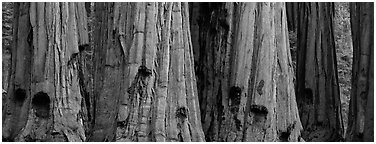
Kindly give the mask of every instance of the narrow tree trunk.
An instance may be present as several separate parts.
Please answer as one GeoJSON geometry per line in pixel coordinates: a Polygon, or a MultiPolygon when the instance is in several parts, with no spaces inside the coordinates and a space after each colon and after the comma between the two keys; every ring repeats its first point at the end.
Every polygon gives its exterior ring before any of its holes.
{"type": "Polygon", "coordinates": [[[298,3],[296,2],[286,2],[286,11],[287,15],[288,27],[289,31],[295,31],[297,30],[298,20],[298,3]]]}
{"type": "Polygon", "coordinates": [[[32,46],[32,39],[29,38],[32,34],[29,11],[30,7],[30,3],[14,3],[14,7],[13,40],[13,45],[11,49],[11,63],[8,90],[5,101],[3,101],[4,108],[3,113],[2,133],[3,141],[14,141],[14,138],[18,135],[22,128],[26,125],[29,108],[29,104],[31,100],[30,91],[29,92],[30,87],[31,67],[31,54],[30,50],[32,46]]]}
{"type": "Polygon", "coordinates": [[[289,51],[287,25],[285,8],[283,3],[192,3],[192,34],[198,80],[201,114],[203,126],[207,141],[298,141],[302,129],[296,105],[290,52],[289,51]]]}
{"type": "Polygon", "coordinates": [[[352,91],[351,96],[349,113],[348,117],[348,121],[349,121],[347,130],[346,141],[374,141],[374,124],[374,102],[373,93],[374,88],[373,81],[373,52],[374,44],[373,46],[374,35],[373,37],[374,31],[374,3],[350,3],[351,28],[353,43],[354,53],[353,58],[354,58],[352,70],[353,75],[352,78],[352,91]]]}
{"type": "Polygon", "coordinates": [[[125,68],[125,81],[123,88],[128,91],[121,98],[118,120],[117,141],[167,141],[171,142],[178,141],[204,141],[204,135],[201,127],[198,104],[195,76],[193,69],[193,57],[190,37],[188,7],[188,3],[114,3],[114,24],[119,24],[119,40],[122,48],[125,54],[126,63],[125,68]]]}
{"type": "Polygon", "coordinates": [[[332,23],[332,19],[334,15],[334,11],[333,3],[299,3],[298,43],[297,76],[297,99],[301,121],[304,128],[303,137],[306,141],[339,141],[343,136],[343,128],[338,81],[335,47],[332,23]]]}
{"type": "Polygon", "coordinates": [[[82,97],[79,90],[79,86],[77,70],[77,54],[81,45],[88,45],[87,32],[84,28],[86,24],[86,19],[81,17],[83,12],[86,16],[83,3],[16,3],[15,30],[15,43],[12,52],[12,70],[6,110],[7,115],[3,124],[3,138],[19,141],[85,141],[85,137],[82,116],[83,112],[82,97]]]}

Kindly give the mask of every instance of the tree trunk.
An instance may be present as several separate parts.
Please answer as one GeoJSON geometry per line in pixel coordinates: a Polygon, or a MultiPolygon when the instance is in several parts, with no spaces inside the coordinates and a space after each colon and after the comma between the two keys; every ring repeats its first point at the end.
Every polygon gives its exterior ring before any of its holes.
{"type": "Polygon", "coordinates": [[[374,31],[374,8],[373,3],[350,3],[351,28],[353,43],[353,58],[354,58],[352,70],[353,75],[352,78],[352,90],[350,102],[350,107],[349,111],[348,120],[349,121],[347,130],[346,141],[374,141],[374,124],[374,100],[373,96],[374,92],[373,77],[373,52],[374,44],[373,46],[374,35],[373,37],[374,31]]]}
{"type": "Polygon", "coordinates": [[[202,124],[207,141],[298,141],[302,128],[300,122],[296,104],[293,80],[293,73],[289,48],[286,15],[284,3],[193,3],[191,11],[192,15],[192,39],[198,79],[198,83],[202,124]]]}
{"type": "Polygon", "coordinates": [[[125,77],[123,89],[127,90],[121,98],[118,119],[117,141],[166,141],[170,142],[179,141],[204,141],[204,135],[201,127],[195,76],[193,69],[193,58],[189,26],[188,3],[116,3],[112,6],[114,21],[108,21],[118,26],[115,30],[118,35],[118,39],[125,56],[125,77]]]}
{"type": "Polygon", "coordinates": [[[287,2],[285,3],[286,7],[287,19],[288,23],[288,27],[289,31],[296,31],[298,23],[298,3],[296,2],[287,2]]]}
{"type": "Polygon", "coordinates": [[[306,141],[339,141],[343,136],[343,128],[339,90],[338,82],[337,67],[335,48],[332,21],[334,14],[334,10],[333,3],[299,3],[298,43],[297,76],[297,99],[301,121],[304,128],[303,137],[306,141]]]}
{"type": "Polygon", "coordinates": [[[82,18],[80,14],[85,12],[83,3],[15,3],[16,12],[15,19],[14,32],[15,42],[12,51],[12,59],[11,76],[6,105],[6,113],[3,125],[3,139],[21,141],[85,141],[85,137],[82,116],[83,112],[82,97],[79,90],[79,86],[77,70],[77,55],[79,51],[79,46],[88,44],[87,32],[85,28],[86,23],[86,19],[82,18]]]}
{"type": "Polygon", "coordinates": [[[93,33],[94,21],[93,11],[91,11],[92,7],[90,2],[85,2],[85,8],[88,16],[87,17],[83,16],[81,17],[87,19],[87,27],[84,28],[87,29],[88,33],[89,42],[87,45],[83,45],[79,46],[80,54],[79,52],[78,59],[78,71],[80,90],[81,94],[83,97],[83,102],[82,102],[85,108],[84,110],[83,108],[84,115],[82,115],[84,120],[84,122],[83,123],[86,131],[85,132],[86,135],[90,135],[91,131],[93,127],[94,119],[94,105],[95,107],[94,100],[94,65],[93,61],[94,45],[93,33]]]}
{"type": "Polygon", "coordinates": [[[114,17],[116,10],[113,3],[95,3],[95,18],[96,22],[94,30],[94,75],[94,113],[93,128],[87,141],[115,141],[119,99],[123,93],[124,65],[124,55],[120,43],[118,39],[119,35],[119,26],[115,23],[118,17],[114,17]]]}

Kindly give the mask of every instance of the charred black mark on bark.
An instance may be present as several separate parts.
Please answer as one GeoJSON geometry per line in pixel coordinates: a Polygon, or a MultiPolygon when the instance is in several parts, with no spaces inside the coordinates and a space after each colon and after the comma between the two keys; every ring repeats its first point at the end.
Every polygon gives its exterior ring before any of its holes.
{"type": "Polygon", "coordinates": [[[151,75],[152,74],[152,70],[147,68],[146,66],[142,65],[141,65],[138,70],[138,73],[145,77],[147,77],[151,75]]]}
{"type": "Polygon", "coordinates": [[[287,132],[280,132],[279,135],[279,140],[282,142],[288,142],[288,139],[290,135],[290,132],[286,131],[287,132]]]}
{"type": "Polygon", "coordinates": [[[290,136],[293,129],[294,129],[296,122],[296,120],[294,123],[289,125],[286,130],[287,131],[280,131],[278,132],[279,138],[280,141],[284,142],[288,142],[290,136]]]}
{"type": "MultiPolygon", "coordinates": [[[[266,107],[261,105],[251,105],[250,108],[250,112],[252,112],[254,114],[253,121],[255,123],[264,123],[267,118],[268,111],[266,107]]],[[[248,114],[251,116],[250,114],[252,113],[250,113],[248,114]]]]}
{"type": "Polygon", "coordinates": [[[89,49],[89,44],[82,44],[84,45],[79,45],[79,52],[88,51],[89,49]]]}
{"type": "Polygon", "coordinates": [[[176,111],[176,117],[181,118],[179,119],[183,119],[187,118],[188,114],[188,109],[184,107],[179,107],[176,111]]]}
{"type": "Polygon", "coordinates": [[[118,121],[117,123],[117,127],[126,127],[127,126],[127,122],[125,121],[118,121]]]}
{"type": "Polygon", "coordinates": [[[14,94],[15,101],[20,103],[24,102],[24,101],[26,98],[26,91],[23,89],[18,88],[18,90],[17,88],[14,94]]]}
{"type": "Polygon", "coordinates": [[[229,97],[232,103],[232,105],[239,105],[240,103],[241,92],[242,92],[241,88],[236,86],[234,86],[230,88],[230,92],[229,97]]]}
{"type": "Polygon", "coordinates": [[[268,111],[266,107],[262,105],[251,105],[250,111],[256,115],[262,115],[266,116],[268,113],[268,111]]]}
{"type": "Polygon", "coordinates": [[[238,131],[240,131],[242,126],[241,123],[241,122],[235,115],[234,117],[235,125],[238,131]]]}
{"type": "Polygon", "coordinates": [[[230,111],[233,113],[237,113],[239,111],[239,107],[241,98],[241,93],[242,91],[240,87],[234,86],[230,88],[229,97],[229,98],[231,102],[231,106],[230,111]]]}
{"type": "Polygon", "coordinates": [[[257,87],[257,91],[259,95],[262,95],[263,93],[263,89],[262,91],[264,84],[264,80],[261,80],[258,85],[257,87]]]}
{"type": "Polygon", "coordinates": [[[42,92],[37,92],[39,93],[35,94],[32,100],[32,104],[33,108],[35,111],[35,115],[40,118],[47,118],[49,117],[50,103],[50,99],[48,95],[46,93],[42,92]]]}

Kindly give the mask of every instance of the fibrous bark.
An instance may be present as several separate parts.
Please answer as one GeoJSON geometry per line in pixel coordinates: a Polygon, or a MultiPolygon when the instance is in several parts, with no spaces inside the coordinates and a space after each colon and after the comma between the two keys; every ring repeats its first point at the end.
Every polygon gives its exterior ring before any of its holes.
{"type": "Polygon", "coordinates": [[[117,22],[116,12],[118,12],[114,3],[95,3],[95,14],[94,41],[94,54],[93,58],[94,70],[93,70],[94,104],[93,110],[94,110],[92,127],[88,141],[116,141],[116,128],[119,103],[119,99],[125,91],[123,86],[124,74],[124,54],[119,39],[119,26],[117,22]]]}
{"type": "Polygon", "coordinates": [[[85,28],[86,20],[80,14],[85,12],[83,3],[15,3],[16,9],[14,33],[15,41],[12,51],[12,59],[11,76],[8,96],[6,104],[6,115],[3,124],[3,139],[19,141],[85,141],[86,137],[84,131],[82,113],[82,97],[80,93],[77,70],[77,55],[79,51],[79,46],[88,44],[87,33],[85,28]]]}
{"type": "Polygon", "coordinates": [[[352,81],[352,90],[350,102],[350,106],[348,118],[348,127],[346,137],[346,141],[374,141],[374,100],[373,93],[374,95],[373,72],[374,74],[373,68],[374,38],[374,3],[350,3],[351,28],[353,44],[353,54],[352,81]]]}
{"type": "Polygon", "coordinates": [[[344,129],[342,119],[340,98],[339,91],[336,56],[332,20],[334,16],[334,7],[333,3],[298,3],[299,14],[298,31],[297,68],[297,99],[301,121],[304,129],[302,136],[306,141],[340,141],[343,137],[344,129]]]}
{"type": "Polygon", "coordinates": [[[121,98],[118,119],[117,141],[204,141],[204,136],[201,127],[198,104],[195,75],[193,69],[193,59],[189,25],[188,3],[115,3],[114,10],[115,24],[119,24],[119,40],[125,56],[125,79],[123,88],[127,90],[121,98]]]}
{"type": "Polygon", "coordinates": [[[301,126],[296,105],[290,51],[289,52],[287,25],[285,8],[283,3],[193,3],[191,11],[192,15],[192,32],[196,70],[198,77],[198,88],[200,100],[201,116],[203,128],[207,141],[298,141],[300,134],[301,126]]]}

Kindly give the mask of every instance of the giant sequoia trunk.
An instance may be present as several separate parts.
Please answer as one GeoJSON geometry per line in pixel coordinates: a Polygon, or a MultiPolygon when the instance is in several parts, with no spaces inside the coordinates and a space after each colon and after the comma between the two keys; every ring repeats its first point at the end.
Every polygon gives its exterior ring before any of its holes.
{"type": "Polygon", "coordinates": [[[119,27],[118,23],[115,23],[119,18],[113,15],[118,12],[113,3],[95,3],[95,18],[96,22],[94,30],[94,55],[93,59],[94,67],[93,73],[94,79],[93,85],[94,89],[93,96],[94,96],[93,119],[92,127],[88,141],[115,141],[116,130],[119,99],[123,94],[125,88],[123,87],[124,71],[124,55],[123,50],[119,41],[119,27]]]}
{"type": "Polygon", "coordinates": [[[374,35],[374,3],[350,3],[351,24],[351,28],[353,43],[353,56],[354,60],[352,70],[353,75],[352,78],[352,89],[350,104],[349,114],[348,116],[349,120],[347,132],[346,141],[374,141],[374,91],[373,77],[374,71],[373,71],[374,35]]]}
{"type": "Polygon", "coordinates": [[[343,134],[343,129],[339,91],[335,48],[332,21],[334,13],[333,3],[299,3],[298,41],[297,64],[297,99],[301,121],[304,129],[302,136],[307,141],[337,141],[341,139],[343,134]]]}
{"type": "Polygon", "coordinates": [[[198,83],[202,124],[207,141],[298,141],[302,129],[298,114],[293,81],[293,73],[289,48],[286,15],[284,3],[191,3],[193,45],[198,83]]]}
{"type": "MultiPolygon", "coordinates": [[[[106,35],[111,36],[115,36],[114,41],[119,42],[120,47],[114,46],[118,49],[121,49],[125,59],[125,79],[122,88],[126,90],[120,98],[120,105],[113,105],[113,107],[120,106],[118,116],[117,141],[204,141],[204,135],[201,127],[195,76],[193,69],[193,58],[189,26],[188,3],[110,3],[105,5],[104,12],[108,18],[100,20],[109,25],[113,25],[106,35]]],[[[118,64],[114,60],[112,64],[118,64]]]]}
{"type": "Polygon", "coordinates": [[[85,141],[82,112],[84,108],[79,88],[79,83],[77,71],[77,57],[79,50],[79,46],[88,44],[88,40],[86,28],[86,18],[83,18],[81,14],[85,12],[83,3],[15,3],[14,45],[12,49],[12,63],[9,90],[5,104],[6,106],[3,116],[3,140],[16,141],[85,141]]]}

